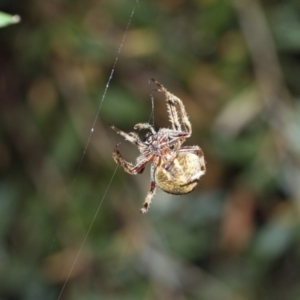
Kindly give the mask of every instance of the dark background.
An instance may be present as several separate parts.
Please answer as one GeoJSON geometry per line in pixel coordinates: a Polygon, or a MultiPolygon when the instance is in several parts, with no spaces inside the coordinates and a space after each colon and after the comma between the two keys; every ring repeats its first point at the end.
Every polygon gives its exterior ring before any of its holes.
{"type": "Polygon", "coordinates": [[[206,299],[211,300],[300,299],[300,106],[300,5],[298,0],[175,0],[154,1],[140,0],[137,6],[134,0],[95,1],[40,0],[6,1],[1,0],[0,10],[21,16],[21,23],[0,29],[0,299],[57,299],[69,274],[69,278],[60,299],[206,299]],[[179,197],[158,191],[147,215],[140,215],[139,211],[149,188],[149,167],[142,175],[131,176],[119,168],[112,180],[116,166],[110,156],[116,142],[122,141],[120,150],[126,159],[134,161],[138,154],[136,147],[126,142],[108,127],[108,122],[129,132],[137,122],[149,122],[152,110],[151,93],[154,98],[154,123],[156,128],[169,126],[165,102],[162,96],[152,91],[151,77],[156,78],[183,101],[193,127],[193,134],[185,145],[200,145],[205,154],[207,173],[193,193],[179,197]],[[103,103],[102,97],[117,56],[117,64],[103,103]],[[135,6],[135,10],[120,54],[118,54],[130,16],[135,6]],[[100,108],[93,134],[89,134],[100,108]],[[100,210],[93,219],[102,199],[100,210]]]}

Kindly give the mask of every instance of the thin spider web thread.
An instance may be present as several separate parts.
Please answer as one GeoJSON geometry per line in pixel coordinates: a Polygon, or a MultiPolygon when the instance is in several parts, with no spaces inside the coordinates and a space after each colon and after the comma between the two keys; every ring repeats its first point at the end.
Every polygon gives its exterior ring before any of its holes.
{"type": "Polygon", "coordinates": [[[84,238],[76,256],[73,263],[71,268],[69,272],[65,282],[57,299],[58,300],[60,299],[62,295],[67,283],[74,268],[80,255],[84,245],[91,230],[98,214],[100,210],[102,204],[110,187],[117,170],[118,166],[117,165],[113,173],[106,189],[100,201],[98,206],[91,223],[84,238]]]}
{"type": "MultiPolygon", "coordinates": [[[[94,128],[96,124],[98,118],[105,98],[111,81],[113,77],[114,72],[122,50],[130,25],[136,9],[137,5],[139,5],[139,0],[136,0],[127,23],[127,25],[121,42],[114,63],[103,94],[91,129],[89,136],[82,155],[78,168],[75,175],[74,182],[74,186],[76,182],[78,177],[78,175],[80,170],[93,133],[94,133],[94,128]]],[[[96,211],[89,227],[76,256],[66,279],[58,297],[57,300],[60,300],[61,297],[67,284],[75,266],[80,255],[82,251],[84,245],[91,230],[105,198],[113,180],[115,175],[118,168],[118,164],[113,173],[105,191],[100,201],[96,211]]]]}
{"type": "MultiPolygon", "coordinates": [[[[151,103],[152,107],[151,112],[148,123],[153,125],[153,126],[155,125],[154,114],[154,97],[152,91],[150,94],[151,103]]],[[[151,84],[151,80],[148,81],[149,85],[151,84]]]]}
{"type": "Polygon", "coordinates": [[[121,42],[114,62],[110,75],[106,84],[105,89],[100,102],[95,118],[93,122],[91,130],[86,144],[77,170],[75,175],[74,184],[76,183],[78,175],[82,165],[88,147],[93,133],[94,133],[94,129],[98,118],[105,98],[111,81],[113,77],[114,72],[125,41],[127,34],[129,28],[134,14],[136,9],[137,5],[139,5],[139,0],[136,0],[133,8],[130,15],[125,31],[121,42]]]}

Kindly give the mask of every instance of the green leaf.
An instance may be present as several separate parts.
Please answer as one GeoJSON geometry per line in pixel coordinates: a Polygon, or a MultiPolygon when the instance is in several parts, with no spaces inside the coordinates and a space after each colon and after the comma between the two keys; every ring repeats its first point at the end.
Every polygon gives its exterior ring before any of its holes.
{"type": "Polygon", "coordinates": [[[0,28],[2,27],[9,26],[7,25],[18,23],[20,20],[20,16],[16,15],[13,16],[2,12],[0,12],[0,28]]]}

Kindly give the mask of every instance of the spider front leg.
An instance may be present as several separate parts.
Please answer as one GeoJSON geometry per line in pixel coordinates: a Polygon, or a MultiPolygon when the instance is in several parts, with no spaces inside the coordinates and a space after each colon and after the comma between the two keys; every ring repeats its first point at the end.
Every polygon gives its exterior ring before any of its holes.
{"type": "Polygon", "coordinates": [[[170,120],[172,124],[173,129],[177,131],[182,131],[180,122],[178,114],[176,107],[176,103],[179,108],[179,112],[183,126],[185,127],[184,130],[186,133],[186,137],[190,137],[192,132],[192,129],[191,124],[189,120],[184,106],[182,102],[178,97],[171,93],[161,84],[156,80],[152,78],[152,81],[155,82],[158,87],[156,90],[155,88],[155,90],[164,94],[166,98],[168,110],[170,116],[170,120]]]}
{"type": "Polygon", "coordinates": [[[123,158],[118,149],[118,148],[120,144],[119,142],[115,147],[113,151],[113,155],[112,156],[114,160],[118,165],[122,166],[124,170],[128,173],[132,175],[140,174],[144,171],[145,167],[149,160],[147,159],[140,161],[138,164],[134,165],[133,164],[128,162],[123,158]]]}
{"type": "Polygon", "coordinates": [[[147,213],[152,199],[155,193],[156,189],[156,183],[154,177],[155,168],[152,164],[151,166],[151,180],[150,189],[146,197],[146,199],[144,203],[142,208],[141,208],[140,212],[144,214],[147,213]]]}
{"type": "Polygon", "coordinates": [[[138,147],[140,147],[139,148],[144,146],[142,142],[136,133],[133,132],[127,133],[124,132],[113,125],[110,125],[111,129],[112,129],[118,133],[118,134],[122,136],[128,141],[132,143],[138,147]]]}
{"type": "Polygon", "coordinates": [[[152,125],[151,125],[147,123],[139,123],[135,125],[134,128],[134,129],[139,130],[144,129],[148,130],[146,129],[150,130],[152,134],[156,134],[156,132],[152,125]]]}

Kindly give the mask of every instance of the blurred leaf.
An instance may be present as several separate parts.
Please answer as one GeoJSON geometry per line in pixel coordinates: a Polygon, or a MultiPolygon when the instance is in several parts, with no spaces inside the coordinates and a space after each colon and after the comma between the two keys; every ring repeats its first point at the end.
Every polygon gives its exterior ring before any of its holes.
{"type": "Polygon", "coordinates": [[[256,237],[256,241],[255,241],[253,250],[256,255],[265,259],[272,260],[278,257],[283,254],[290,245],[293,240],[294,235],[297,234],[297,227],[293,223],[288,220],[275,220],[265,226],[261,229],[256,237]]]}
{"type": "MultiPolygon", "coordinates": [[[[135,124],[140,121],[145,120],[146,110],[146,105],[138,101],[132,97],[132,95],[120,88],[111,87],[107,94],[106,98],[106,102],[104,103],[103,108],[101,113],[106,120],[118,127],[118,124],[123,124],[127,126],[132,129],[135,124]]],[[[101,93],[98,97],[99,99],[103,91],[98,92],[101,93]]],[[[149,100],[148,104],[152,103],[149,100]]]]}
{"type": "Polygon", "coordinates": [[[217,116],[215,127],[215,131],[221,134],[228,137],[233,138],[240,133],[240,131],[249,126],[249,123],[260,113],[263,108],[263,104],[260,98],[257,88],[252,87],[247,89],[237,96],[231,99],[231,101],[227,103],[218,117],[217,116]]]}
{"type": "Polygon", "coordinates": [[[299,40],[300,32],[300,23],[299,12],[296,7],[293,6],[286,3],[279,5],[274,9],[269,12],[270,16],[273,27],[272,27],[278,47],[283,50],[292,51],[299,51],[300,47],[300,38],[299,40]]]}
{"type": "Polygon", "coordinates": [[[0,28],[3,27],[20,22],[20,17],[18,15],[14,15],[14,16],[1,12],[0,13],[0,28]]]}
{"type": "Polygon", "coordinates": [[[16,197],[16,192],[9,184],[2,182],[1,181],[0,190],[0,200],[1,198],[0,205],[0,238],[4,235],[10,224],[11,220],[12,220],[17,208],[16,197]]]}

